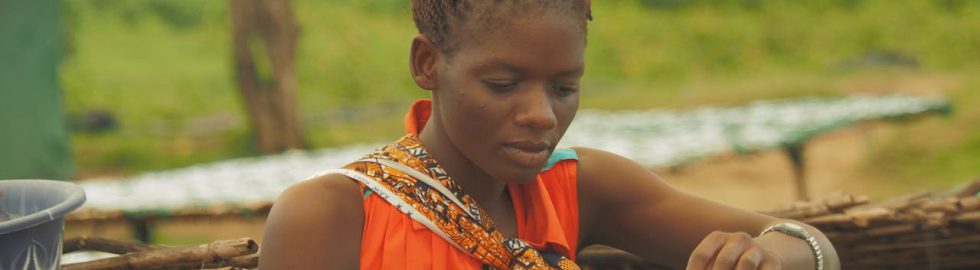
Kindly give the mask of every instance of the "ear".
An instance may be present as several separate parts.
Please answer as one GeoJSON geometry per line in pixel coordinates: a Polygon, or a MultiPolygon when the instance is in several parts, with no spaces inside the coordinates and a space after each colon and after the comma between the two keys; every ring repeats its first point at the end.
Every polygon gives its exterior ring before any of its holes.
{"type": "Polygon", "coordinates": [[[412,41],[410,56],[410,70],[413,78],[419,87],[428,90],[434,90],[437,82],[437,74],[436,63],[442,52],[439,49],[428,37],[422,34],[418,34],[412,41]]]}

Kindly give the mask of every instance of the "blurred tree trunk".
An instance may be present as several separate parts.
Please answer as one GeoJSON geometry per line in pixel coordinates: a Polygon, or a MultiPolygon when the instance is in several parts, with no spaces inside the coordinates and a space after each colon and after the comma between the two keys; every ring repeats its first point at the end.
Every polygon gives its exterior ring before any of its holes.
{"type": "Polygon", "coordinates": [[[305,144],[303,139],[297,103],[296,82],[294,71],[294,59],[298,30],[289,0],[229,0],[235,63],[237,82],[243,98],[258,149],[264,153],[276,152],[292,148],[303,148],[305,144]]]}

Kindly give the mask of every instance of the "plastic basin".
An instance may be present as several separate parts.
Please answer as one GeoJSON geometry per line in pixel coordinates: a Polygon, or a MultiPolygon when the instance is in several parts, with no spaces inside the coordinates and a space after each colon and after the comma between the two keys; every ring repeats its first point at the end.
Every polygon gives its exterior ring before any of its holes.
{"type": "Polygon", "coordinates": [[[64,216],[84,203],[85,195],[82,188],[70,182],[43,180],[0,180],[0,230],[0,269],[60,269],[60,260],[62,251],[64,216]]]}

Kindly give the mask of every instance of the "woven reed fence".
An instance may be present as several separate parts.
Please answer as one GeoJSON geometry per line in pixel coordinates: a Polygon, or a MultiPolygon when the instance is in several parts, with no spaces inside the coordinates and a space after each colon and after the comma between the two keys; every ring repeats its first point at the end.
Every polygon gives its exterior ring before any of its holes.
{"type": "Polygon", "coordinates": [[[796,205],[767,212],[775,216],[800,220],[821,229],[834,244],[841,258],[843,269],[980,269],[980,182],[978,180],[957,191],[944,194],[935,194],[926,192],[911,194],[872,204],[862,197],[838,194],[816,202],[796,205]]]}
{"type": "MultiPolygon", "coordinates": [[[[762,212],[778,217],[799,220],[820,228],[835,245],[844,269],[980,269],[980,179],[956,191],[943,194],[923,192],[906,195],[871,204],[866,197],[837,193],[820,200],[791,205],[762,212]]],[[[257,244],[248,239],[220,240],[207,245],[188,247],[166,248],[121,242],[108,239],[83,237],[65,241],[65,252],[80,250],[94,250],[124,255],[76,264],[64,265],[64,269],[75,270],[114,269],[173,269],[254,268],[258,265],[257,244]]],[[[585,270],[607,270],[669,269],[617,249],[601,246],[589,246],[580,253],[578,260],[585,270]]]]}
{"type": "MultiPolygon", "coordinates": [[[[840,257],[843,269],[913,269],[917,270],[960,269],[980,269],[980,178],[972,183],[956,191],[943,194],[923,192],[900,196],[877,203],[870,203],[866,197],[838,193],[816,201],[796,204],[763,212],[773,216],[803,221],[821,229],[833,243],[840,257]]],[[[585,269],[601,270],[606,269],[624,270],[629,269],[667,269],[624,252],[608,247],[595,246],[584,249],[578,259],[585,269]]]]}

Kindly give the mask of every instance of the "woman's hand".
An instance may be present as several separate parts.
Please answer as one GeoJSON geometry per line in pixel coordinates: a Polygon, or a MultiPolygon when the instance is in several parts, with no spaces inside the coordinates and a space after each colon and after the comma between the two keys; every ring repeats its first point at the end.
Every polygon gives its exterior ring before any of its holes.
{"type": "Polygon", "coordinates": [[[776,253],[768,249],[746,233],[733,233],[714,231],[702,240],[690,255],[686,270],[777,270],[781,269],[781,263],[776,253]]]}

